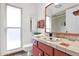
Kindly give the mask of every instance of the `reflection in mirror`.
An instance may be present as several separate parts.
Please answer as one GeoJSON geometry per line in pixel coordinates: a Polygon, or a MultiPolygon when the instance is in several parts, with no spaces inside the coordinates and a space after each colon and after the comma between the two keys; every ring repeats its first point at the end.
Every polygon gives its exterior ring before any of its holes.
{"type": "Polygon", "coordinates": [[[51,28],[52,32],[60,32],[58,31],[63,32],[67,31],[65,29],[66,26],[64,25],[65,21],[65,13],[60,12],[63,13],[58,15],[52,16],[52,20],[51,18],[52,22],[52,26],[51,24],[52,27],[51,28]]]}
{"type": "Polygon", "coordinates": [[[56,5],[54,4],[50,4],[50,5],[46,7],[46,16],[45,14],[46,18],[45,17],[46,21],[46,32],[54,32],[61,33],[59,32],[66,33],[66,32],[69,33],[79,33],[79,28],[78,30],[79,26],[79,16],[76,16],[75,16],[77,14],[78,15],[78,13],[75,14],[75,15],[73,13],[75,11],[79,10],[79,4],[77,3],[60,3],[56,5]]]}
{"type": "Polygon", "coordinates": [[[49,16],[46,16],[46,32],[51,32],[51,20],[49,16]]]}

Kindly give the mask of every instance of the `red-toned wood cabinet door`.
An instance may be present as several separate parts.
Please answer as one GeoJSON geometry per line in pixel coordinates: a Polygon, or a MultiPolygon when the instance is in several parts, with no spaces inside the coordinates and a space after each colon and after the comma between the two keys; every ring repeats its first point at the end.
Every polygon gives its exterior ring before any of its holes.
{"type": "Polygon", "coordinates": [[[50,56],[46,53],[44,53],[44,56],[50,56]]]}
{"type": "Polygon", "coordinates": [[[37,47],[33,45],[32,52],[32,56],[43,56],[43,52],[37,47]]]}
{"type": "Polygon", "coordinates": [[[63,52],[56,49],[54,49],[54,56],[65,56],[67,55],[63,52]]]}
{"type": "Polygon", "coordinates": [[[50,56],[53,56],[53,52],[54,52],[52,47],[50,47],[47,45],[40,42],[38,42],[38,46],[39,48],[50,56]]]}
{"type": "Polygon", "coordinates": [[[65,56],[72,56],[72,55],[65,53],[65,56]]]}

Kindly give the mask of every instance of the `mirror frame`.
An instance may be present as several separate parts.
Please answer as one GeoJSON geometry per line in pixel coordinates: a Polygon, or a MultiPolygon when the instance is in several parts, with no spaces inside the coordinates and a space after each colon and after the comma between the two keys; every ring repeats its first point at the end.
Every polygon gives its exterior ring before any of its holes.
{"type": "Polygon", "coordinates": [[[45,33],[51,33],[63,35],[72,36],[79,36],[79,34],[73,33],[69,33],[57,32],[46,32],[46,9],[51,5],[55,3],[51,3],[49,4],[45,7],[45,33]]]}

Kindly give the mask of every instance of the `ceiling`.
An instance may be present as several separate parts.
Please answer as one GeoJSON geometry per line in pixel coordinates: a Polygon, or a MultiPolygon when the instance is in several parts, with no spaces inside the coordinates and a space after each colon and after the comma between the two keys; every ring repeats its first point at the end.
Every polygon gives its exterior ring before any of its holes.
{"type": "Polygon", "coordinates": [[[53,4],[48,7],[47,7],[46,11],[46,15],[49,16],[50,16],[53,15],[51,16],[61,13],[63,13],[61,12],[67,9],[75,6],[79,4],[77,3],[61,3],[57,5],[53,4]]]}

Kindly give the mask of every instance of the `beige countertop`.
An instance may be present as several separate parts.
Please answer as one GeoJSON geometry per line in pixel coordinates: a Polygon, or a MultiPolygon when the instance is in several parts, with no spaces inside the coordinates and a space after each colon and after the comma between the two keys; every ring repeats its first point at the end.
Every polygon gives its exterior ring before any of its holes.
{"type": "Polygon", "coordinates": [[[79,56],[79,41],[71,41],[67,39],[61,38],[60,37],[58,41],[54,41],[50,40],[47,36],[43,35],[35,35],[37,36],[33,36],[33,40],[34,39],[47,45],[57,49],[64,52],[74,56],[79,56]],[[70,45],[69,46],[65,46],[60,44],[63,43],[70,45]]]}

